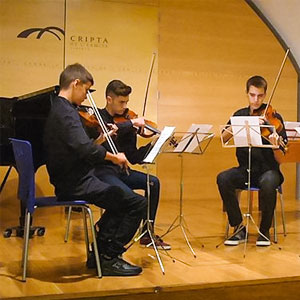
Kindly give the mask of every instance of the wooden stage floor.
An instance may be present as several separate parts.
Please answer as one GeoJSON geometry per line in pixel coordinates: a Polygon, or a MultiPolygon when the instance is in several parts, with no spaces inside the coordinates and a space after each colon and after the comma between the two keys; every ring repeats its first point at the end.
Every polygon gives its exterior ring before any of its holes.
{"type": "MultiPolygon", "coordinates": [[[[190,240],[197,254],[195,259],[185,243],[179,227],[166,236],[165,240],[173,245],[169,253],[175,261],[160,251],[166,272],[162,274],[153,250],[142,248],[136,243],[125,255],[126,259],[143,267],[143,273],[139,276],[130,278],[112,277],[95,278],[95,271],[86,269],[85,264],[85,249],[81,219],[79,213],[73,213],[72,224],[69,242],[64,244],[65,213],[62,208],[36,211],[34,223],[46,226],[46,234],[42,237],[35,236],[30,242],[28,277],[26,284],[21,282],[21,261],[22,239],[14,237],[6,239],[0,234],[0,299],[140,299],[164,299],[168,297],[172,299],[248,299],[300,299],[300,223],[299,202],[291,198],[285,200],[288,236],[284,237],[282,233],[281,219],[278,211],[279,243],[266,248],[259,248],[255,246],[256,235],[254,226],[250,225],[250,235],[245,258],[243,256],[243,245],[232,247],[221,246],[216,250],[216,245],[222,241],[225,228],[225,216],[222,212],[219,198],[214,196],[212,198],[184,201],[184,214],[191,233],[190,240]]],[[[8,226],[17,224],[19,211],[18,202],[15,198],[16,181],[8,182],[1,196],[0,207],[0,233],[8,226]]],[[[157,234],[163,234],[178,213],[178,200],[166,202],[161,200],[156,229],[157,234]]],[[[96,217],[99,212],[95,210],[96,217]]],[[[254,214],[256,220],[258,215],[254,214]]]]}

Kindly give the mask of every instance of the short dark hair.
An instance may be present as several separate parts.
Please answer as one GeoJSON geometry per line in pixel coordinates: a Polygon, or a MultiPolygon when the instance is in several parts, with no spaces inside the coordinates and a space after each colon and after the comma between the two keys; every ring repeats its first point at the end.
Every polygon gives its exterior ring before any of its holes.
{"type": "Polygon", "coordinates": [[[131,87],[123,83],[122,81],[118,80],[113,80],[107,85],[106,89],[105,94],[106,97],[111,96],[127,96],[131,93],[132,89],[131,87]]]}
{"type": "Polygon", "coordinates": [[[83,84],[90,82],[93,86],[94,82],[92,75],[87,71],[85,67],[78,63],[74,63],[76,64],[69,65],[66,67],[64,71],[60,74],[59,83],[61,89],[63,89],[68,88],[71,82],[77,79],[79,79],[83,84]]]}
{"type": "Polygon", "coordinates": [[[264,88],[264,92],[266,93],[267,89],[267,81],[261,76],[255,75],[257,76],[251,76],[253,77],[249,78],[246,84],[246,91],[248,94],[250,87],[251,86],[255,86],[257,88],[264,88]]]}

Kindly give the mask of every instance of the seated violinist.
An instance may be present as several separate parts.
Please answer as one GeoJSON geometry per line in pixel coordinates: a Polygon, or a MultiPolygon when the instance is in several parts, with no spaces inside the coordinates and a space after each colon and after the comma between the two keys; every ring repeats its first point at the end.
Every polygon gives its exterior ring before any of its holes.
{"type": "MultiPolygon", "coordinates": [[[[260,227],[260,233],[257,239],[256,246],[267,246],[271,245],[269,232],[272,222],[274,210],[276,203],[276,188],[282,183],[284,179],[279,167],[276,157],[284,150],[282,146],[276,149],[253,147],[251,153],[251,186],[260,188],[259,197],[259,201],[262,213],[260,227]]],[[[246,236],[246,229],[243,223],[242,217],[236,193],[236,189],[246,189],[248,178],[248,154],[249,148],[245,147],[237,147],[236,154],[239,166],[229,169],[218,174],[217,179],[218,188],[228,215],[230,226],[234,227],[234,234],[224,242],[225,245],[232,246],[245,242],[246,236]]],[[[246,82],[246,91],[249,103],[249,106],[236,111],[232,116],[240,116],[263,115],[266,106],[263,102],[266,96],[267,86],[266,80],[260,76],[253,76],[246,82]]],[[[282,117],[274,111],[273,115],[280,124],[279,132],[271,133],[268,138],[276,144],[280,136],[286,145],[287,139],[282,117]]],[[[227,142],[232,135],[228,131],[223,131],[222,135],[223,141],[227,142]]],[[[268,120],[262,117],[259,124],[269,124],[268,120]]]]}
{"type": "MultiPolygon", "coordinates": [[[[140,164],[151,147],[151,142],[144,146],[137,148],[137,129],[144,127],[145,121],[144,117],[127,118],[124,114],[128,111],[127,106],[129,99],[129,95],[132,89],[128,86],[119,80],[113,80],[106,86],[106,107],[99,110],[100,113],[103,119],[106,124],[113,124],[115,121],[114,117],[122,115],[125,118],[117,118],[119,119],[118,123],[115,123],[118,129],[114,138],[118,150],[125,153],[126,157],[131,164],[140,164]]],[[[99,168],[97,173],[98,178],[106,183],[119,186],[124,192],[132,194],[134,189],[141,189],[145,191],[145,196],[147,199],[147,174],[133,169],[128,169],[128,173],[121,172],[114,176],[109,172],[103,172],[103,168],[99,168]]],[[[152,228],[154,228],[154,223],[159,201],[160,187],[159,179],[155,176],[150,175],[150,219],[152,222],[152,228]]],[[[156,247],[159,249],[170,250],[171,246],[163,241],[160,237],[156,235],[155,238],[156,247]]],[[[145,234],[140,240],[140,245],[145,246],[151,246],[151,240],[148,234],[145,234]]],[[[144,223],[143,233],[147,228],[145,222],[144,223]]],[[[106,147],[107,142],[102,144],[106,147]]]]}
{"type": "MultiPolygon", "coordinates": [[[[69,66],[61,73],[59,81],[60,89],[58,96],[53,99],[50,112],[45,126],[44,137],[44,144],[47,155],[46,165],[50,176],[50,181],[55,187],[55,192],[59,200],[78,199],[83,199],[106,210],[98,223],[101,223],[101,230],[97,236],[97,243],[100,255],[101,268],[103,276],[129,276],[138,275],[142,271],[141,267],[132,265],[120,257],[126,250],[125,246],[133,237],[146,211],[146,199],[140,196],[134,197],[129,197],[117,186],[108,184],[96,177],[94,165],[103,165],[109,163],[116,168],[127,168],[128,161],[123,153],[112,153],[91,140],[86,133],[80,119],[77,108],[81,105],[94,81],[92,75],[81,65],[77,63],[69,66]]],[[[91,252],[86,265],[90,268],[96,268],[95,259],[95,253],[91,252]]]]}

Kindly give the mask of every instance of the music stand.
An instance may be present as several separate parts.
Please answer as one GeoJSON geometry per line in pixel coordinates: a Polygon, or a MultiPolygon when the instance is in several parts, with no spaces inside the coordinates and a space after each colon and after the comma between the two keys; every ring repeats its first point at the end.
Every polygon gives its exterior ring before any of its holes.
{"type": "Polygon", "coordinates": [[[188,132],[177,132],[174,134],[175,140],[178,136],[182,138],[175,149],[168,149],[163,151],[166,153],[176,153],[180,158],[180,181],[179,214],[174,220],[171,224],[166,232],[162,236],[162,237],[166,235],[178,227],[180,227],[183,235],[188,246],[195,259],[196,258],[196,254],[187,236],[186,231],[190,232],[188,228],[184,217],[183,210],[183,189],[184,185],[183,180],[183,154],[195,154],[202,155],[206,150],[214,135],[213,133],[208,133],[212,126],[207,124],[192,124],[188,132]]]}
{"type": "MultiPolygon", "coordinates": [[[[152,146],[150,150],[147,155],[142,162],[143,166],[147,171],[147,216],[146,220],[142,223],[142,229],[146,224],[146,230],[134,239],[134,242],[136,242],[142,238],[146,233],[149,235],[151,242],[146,246],[148,247],[152,244],[163,275],[165,275],[165,270],[157,248],[156,243],[157,238],[153,234],[154,230],[153,225],[153,220],[150,219],[150,175],[149,166],[154,163],[155,160],[159,153],[161,153],[168,143],[172,137],[175,127],[170,127],[166,126],[161,132],[159,137],[152,146]]],[[[169,256],[171,255],[166,252],[169,256]]]]}
{"type": "MultiPolygon", "coordinates": [[[[248,238],[249,226],[249,221],[251,220],[259,234],[269,241],[271,240],[260,232],[259,228],[256,224],[250,211],[251,199],[251,152],[253,147],[268,148],[273,148],[271,149],[279,148],[279,146],[272,143],[271,140],[262,135],[261,134],[261,129],[268,128],[272,132],[276,132],[275,127],[271,125],[259,125],[259,116],[242,116],[231,117],[231,125],[221,125],[221,133],[220,135],[223,147],[227,148],[248,147],[248,178],[245,184],[247,187],[247,212],[242,216],[246,217],[246,234],[244,248],[244,258],[245,256],[248,238]],[[223,139],[223,133],[225,132],[229,133],[232,136],[225,142],[223,139]],[[263,140],[268,142],[268,144],[263,144],[263,140]],[[233,130],[227,129],[231,127],[233,130]]],[[[241,228],[232,234],[228,239],[243,229],[241,228]]]]}

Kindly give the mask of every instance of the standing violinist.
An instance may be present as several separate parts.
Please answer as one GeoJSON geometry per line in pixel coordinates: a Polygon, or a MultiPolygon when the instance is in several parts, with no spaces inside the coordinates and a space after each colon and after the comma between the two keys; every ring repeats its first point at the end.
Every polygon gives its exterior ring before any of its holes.
{"type": "MultiPolygon", "coordinates": [[[[271,244],[269,230],[271,226],[276,202],[276,188],[281,185],[284,179],[279,167],[276,157],[284,150],[281,145],[278,149],[253,147],[251,151],[251,186],[259,187],[259,201],[262,213],[260,227],[260,233],[256,242],[256,246],[268,246],[271,244]]],[[[246,229],[243,223],[242,216],[236,193],[236,189],[245,189],[248,178],[248,158],[249,148],[245,147],[236,147],[236,155],[239,166],[221,172],[217,177],[217,182],[220,194],[227,212],[230,226],[234,227],[234,234],[224,242],[225,245],[232,246],[245,242],[246,236],[246,229]]],[[[263,102],[266,96],[267,86],[266,80],[260,76],[254,76],[249,78],[246,84],[246,90],[249,106],[236,111],[232,116],[241,116],[262,115],[266,106],[263,102]]],[[[275,143],[278,141],[280,136],[285,144],[287,143],[287,138],[282,117],[278,113],[274,112],[274,116],[281,124],[279,132],[272,133],[267,137],[275,143]]],[[[223,131],[222,137],[225,142],[232,137],[229,120],[227,131],[223,131]]],[[[269,124],[268,120],[262,117],[259,124],[269,124]]]]}
{"type": "MultiPolygon", "coordinates": [[[[87,136],[79,116],[77,108],[86,98],[87,93],[93,83],[93,76],[80,64],[68,65],[59,78],[60,91],[58,96],[53,99],[50,112],[46,123],[44,135],[44,143],[47,154],[46,166],[50,176],[50,181],[55,187],[55,192],[59,200],[82,199],[105,209],[105,212],[98,223],[101,223],[101,230],[97,235],[97,242],[100,255],[100,262],[103,276],[128,276],[137,275],[143,270],[138,266],[134,266],[123,260],[121,256],[126,250],[125,246],[133,237],[146,210],[146,198],[125,195],[121,188],[115,185],[106,183],[95,176],[95,164],[100,166],[107,162],[114,166],[126,168],[128,161],[123,153],[113,154],[87,136]]],[[[87,263],[88,267],[96,267],[94,253],[92,252],[87,263]]]]}
{"type": "MultiPolygon", "coordinates": [[[[131,164],[140,164],[151,147],[151,142],[144,146],[137,148],[137,130],[145,125],[145,121],[144,117],[136,117],[130,119],[125,118],[122,122],[115,123],[118,128],[115,139],[116,145],[119,151],[125,153],[126,157],[131,164]]],[[[131,87],[118,80],[113,80],[107,85],[105,94],[106,96],[106,104],[105,108],[98,110],[106,123],[110,124],[114,123],[114,117],[122,115],[128,111],[127,106],[129,100],[129,96],[132,90],[131,87]]],[[[145,196],[147,199],[147,174],[128,168],[128,174],[124,172],[120,172],[112,175],[111,172],[105,172],[100,167],[96,174],[100,179],[107,183],[119,186],[125,192],[131,194],[135,194],[134,189],[140,189],[145,191],[145,196]]],[[[159,202],[160,188],[160,184],[159,179],[155,176],[150,175],[150,219],[152,222],[152,227],[154,230],[154,223],[159,202]]],[[[171,246],[156,235],[154,240],[157,248],[167,250],[171,249],[171,246]]],[[[140,240],[140,245],[145,246],[152,247],[150,236],[146,233],[140,240]]],[[[144,221],[143,233],[147,229],[147,225],[144,221]]]]}

